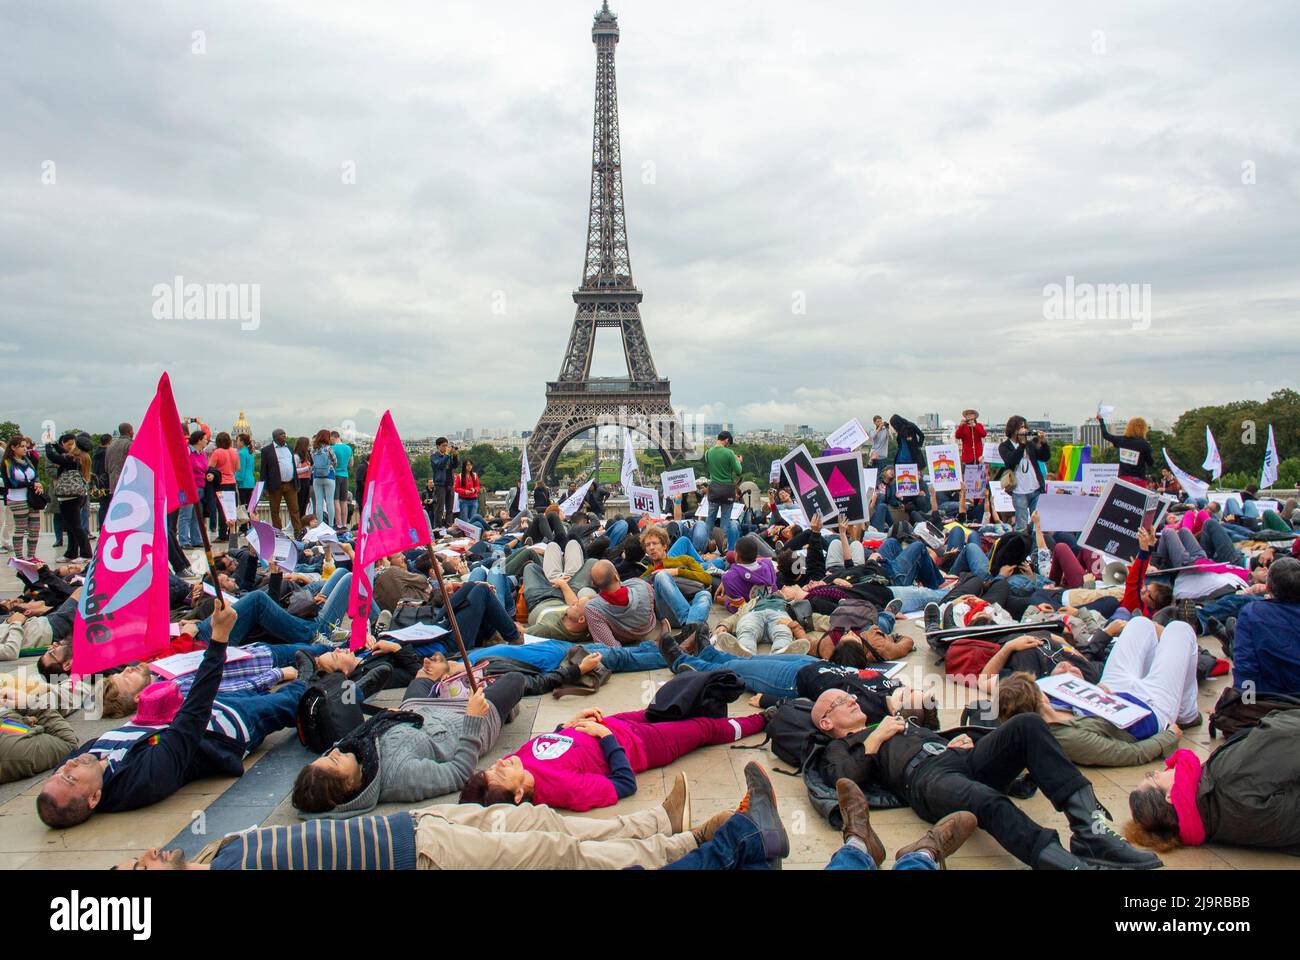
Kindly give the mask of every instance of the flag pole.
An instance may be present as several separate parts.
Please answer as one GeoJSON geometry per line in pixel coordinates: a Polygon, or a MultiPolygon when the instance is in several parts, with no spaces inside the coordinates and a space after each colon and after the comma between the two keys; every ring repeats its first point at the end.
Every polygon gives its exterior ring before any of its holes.
{"type": "Polygon", "coordinates": [[[213,580],[213,585],[218,603],[218,609],[226,605],[215,566],[206,519],[203,512],[201,499],[197,499],[194,507],[198,520],[206,561],[213,580]]]}
{"type": "Polygon", "coordinates": [[[465,665],[467,678],[471,689],[471,693],[477,693],[478,687],[468,655],[452,605],[451,597],[444,578],[440,561],[436,554],[431,541],[429,547],[431,566],[436,576],[446,615],[461,658],[465,665]]]}

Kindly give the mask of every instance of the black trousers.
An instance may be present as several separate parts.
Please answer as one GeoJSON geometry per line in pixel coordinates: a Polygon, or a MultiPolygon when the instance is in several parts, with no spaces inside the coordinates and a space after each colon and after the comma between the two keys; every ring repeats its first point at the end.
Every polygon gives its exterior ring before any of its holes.
{"type": "MultiPolygon", "coordinates": [[[[522,673],[506,673],[493,678],[491,682],[483,684],[484,697],[495,706],[503,724],[507,721],[510,713],[522,699],[526,689],[526,679],[522,673]]],[[[406,688],[402,699],[429,698],[432,694],[434,682],[422,677],[416,677],[406,688]]]]}
{"type": "Polygon", "coordinates": [[[1032,867],[1042,849],[1057,838],[1055,831],[1042,827],[1026,815],[1004,792],[1024,769],[1058,810],[1069,797],[1090,783],[1068,759],[1044,720],[1036,714],[1019,714],[979,740],[973,750],[950,749],[920,765],[907,792],[910,805],[923,818],[932,823],[953,812],[968,810],[975,814],[980,824],[1009,852],[1032,867]]]}
{"type": "Polygon", "coordinates": [[[435,491],[433,499],[436,517],[435,526],[448,527],[452,522],[454,488],[451,483],[445,484],[435,484],[435,491]]]}
{"type": "Polygon", "coordinates": [[[83,496],[58,501],[59,512],[67,544],[64,558],[73,559],[78,558],[93,559],[93,554],[90,547],[88,530],[82,526],[81,518],[82,508],[88,504],[88,498],[83,496]]]}

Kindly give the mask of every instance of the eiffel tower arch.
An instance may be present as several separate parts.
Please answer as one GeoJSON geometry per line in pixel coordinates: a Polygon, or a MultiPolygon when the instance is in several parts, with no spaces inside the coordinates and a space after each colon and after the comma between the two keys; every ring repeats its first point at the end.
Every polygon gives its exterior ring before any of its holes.
{"type": "Polygon", "coordinates": [[[538,477],[553,478],[557,458],[570,439],[597,426],[616,423],[644,435],[658,448],[669,466],[690,453],[681,423],[671,404],[670,380],[658,376],[639,312],[642,293],[632,281],[624,207],[615,69],[615,47],[620,37],[617,19],[605,2],[593,21],[592,36],[597,58],[591,185],[587,239],[582,281],[573,295],[577,310],[558,378],[546,384],[546,407],[527,445],[529,462],[538,477]],[[627,368],[627,377],[592,377],[590,368],[598,329],[619,329],[627,368]]]}

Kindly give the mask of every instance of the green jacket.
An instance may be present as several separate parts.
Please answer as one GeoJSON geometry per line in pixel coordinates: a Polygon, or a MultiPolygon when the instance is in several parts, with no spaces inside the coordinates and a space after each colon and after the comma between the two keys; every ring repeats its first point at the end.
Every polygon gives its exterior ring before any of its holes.
{"type": "Polygon", "coordinates": [[[24,779],[52,769],[65,758],[80,742],[71,724],[55,710],[51,709],[24,713],[10,708],[0,709],[0,724],[7,721],[31,727],[26,734],[9,732],[0,728],[0,783],[24,779]]]}
{"type": "Polygon", "coordinates": [[[1222,843],[1278,850],[1300,856],[1300,746],[1300,711],[1278,711],[1265,717],[1241,739],[1226,743],[1205,761],[1197,794],[1197,803],[1205,829],[1207,843],[1222,843]]]}
{"type": "Polygon", "coordinates": [[[660,568],[651,569],[642,574],[642,580],[652,581],[657,573],[664,569],[672,568],[680,571],[677,578],[681,580],[690,580],[708,587],[712,587],[712,577],[699,562],[689,555],[681,555],[676,557],[665,557],[660,568]]]}
{"type": "Polygon", "coordinates": [[[732,448],[724,445],[715,445],[707,450],[704,457],[708,472],[708,477],[710,484],[720,483],[729,484],[739,483],[743,470],[740,461],[732,448]]]}
{"type": "Polygon", "coordinates": [[[1166,729],[1152,737],[1139,741],[1126,731],[1099,717],[1088,716],[1063,723],[1051,723],[1050,728],[1069,759],[1077,765],[1108,767],[1132,766],[1144,764],[1168,755],[1176,748],[1177,738],[1173,731],[1166,729]]]}

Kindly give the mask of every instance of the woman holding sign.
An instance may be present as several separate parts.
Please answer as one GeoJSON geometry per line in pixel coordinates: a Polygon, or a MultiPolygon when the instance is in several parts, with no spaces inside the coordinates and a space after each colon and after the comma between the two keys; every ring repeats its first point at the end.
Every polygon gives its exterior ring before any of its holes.
{"type": "Polygon", "coordinates": [[[1115,446],[1117,450],[1119,465],[1118,475],[1120,479],[1144,488],[1149,487],[1148,474],[1154,464],[1151,448],[1146,438],[1149,430],[1147,422],[1141,417],[1136,417],[1129,420],[1123,436],[1115,436],[1109,432],[1099,413],[1095,418],[1100,426],[1103,439],[1115,446]]]}

